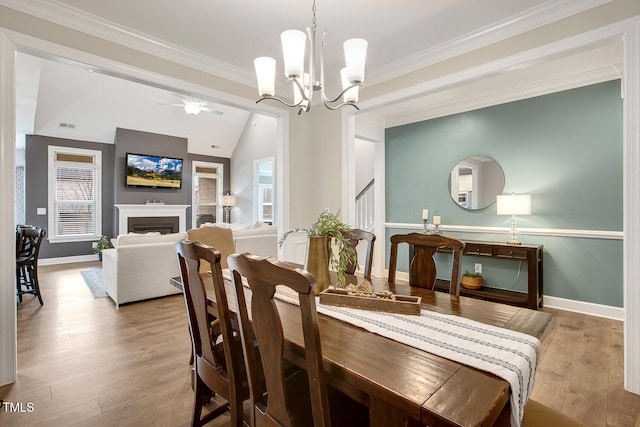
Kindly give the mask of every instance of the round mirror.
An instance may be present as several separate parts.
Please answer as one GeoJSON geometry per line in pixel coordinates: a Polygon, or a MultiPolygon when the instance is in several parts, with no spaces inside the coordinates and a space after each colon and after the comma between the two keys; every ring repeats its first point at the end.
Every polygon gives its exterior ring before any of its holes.
{"type": "Polygon", "coordinates": [[[490,158],[482,156],[472,156],[464,159],[455,165],[450,175],[449,186],[450,194],[454,202],[465,209],[474,210],[478,210],[486,208],[496,202],[496,196],[503,193],[505,179],[503,171],[499,164],[494,160],[490,158]]]}

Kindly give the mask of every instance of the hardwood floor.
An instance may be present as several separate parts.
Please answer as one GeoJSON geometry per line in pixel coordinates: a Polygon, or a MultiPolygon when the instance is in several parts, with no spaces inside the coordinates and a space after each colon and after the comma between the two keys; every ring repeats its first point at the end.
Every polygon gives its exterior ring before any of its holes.
{"type": "MultiPolygon", "coordinates": [[[[122,306],[118,311],[109,298],[94,299],[80,275],[80,270],[101,266],[97,262],[40,267],[40,276],[44,307],[29,295],[18,307],[18,382],[0,388],[0,398],[6,402],[21,403],[23,412],[10,412],[0,407],[0,426],[189,426],[192,404],[192,392],[190,387],[189,340],[183,298],[179,295],[122,306]],[[33,411],[29,413],[27,403],[33,403],[33,411]]],[[[623,391],[622,322],[548,309],[555,317],[555,325],[543,342],[542,356],[538,368],[533,398],[578,419],[589,426],[639,426],[640,396],[623,391]]],[[[228,417],[217,421],[214,425],[226,425],[228,417]]]]}

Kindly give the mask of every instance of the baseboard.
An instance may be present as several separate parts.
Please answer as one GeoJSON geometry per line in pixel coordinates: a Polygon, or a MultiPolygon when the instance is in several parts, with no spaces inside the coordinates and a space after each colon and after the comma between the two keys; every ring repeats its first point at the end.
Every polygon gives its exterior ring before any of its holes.
{"type": "Polygon", "coordinates": [[[624,308],[618,307],[610,306],[560,298],[545,295],[543,298],[544,307],[558,309],[585,314],[600,317],[623,321],[624,317],[624,308]]]}
{"type": "MultiPolygon", "coordinates": [[[[600,317],[623,321],[624,317],[624,309],[619,307],[610,306],[562,298],[544,295],[543,298],[543,307],[563,310],[600,317]]],[[[408,281],[408,273],[404,272],[396,272],[396,280],[401,280],[408,281]]]]}
{"type": "Polygon", "coordinates": [[[51,265],[73,263],[80,262],[95,261],[99,260],[97,253],[93,255],[88,255],[74,256],[54,258],[49,258],[39,259],[38,262],[39,265],[51,265]]]}

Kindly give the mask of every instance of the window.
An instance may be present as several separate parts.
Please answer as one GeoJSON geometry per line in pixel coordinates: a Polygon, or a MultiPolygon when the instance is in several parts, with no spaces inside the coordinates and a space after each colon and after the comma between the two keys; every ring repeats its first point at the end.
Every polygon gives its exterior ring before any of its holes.
{"type": "Polygon", "coordinates": [[[274,218],[273,187],[273,157],[265,159],[254,161],[254,188],[256,189],[254,193],[257,197],[254,198],[256,204],[255,209],[257,212],[257,220],[269,224],[273,224],[274,218]]]}
{"type": "Polygon", "coordinates": [[[49,177],[48,184],[49,202],[48,229],[49,241],[53,243],[60,242],[82,241],[97,240],[102,235],[101,222],[102,213],[101,202],[101,151],[65,147],[49,146],[49,177]]]}
{"type": "Polygon", "coordinates": [[[193,215],[192,222],[194,229],[207,222],[216,223],[221,216],[219,203],[222,186],[223,164],[201,162],[193,161],[192,188],[192,209],[193,215]]]}

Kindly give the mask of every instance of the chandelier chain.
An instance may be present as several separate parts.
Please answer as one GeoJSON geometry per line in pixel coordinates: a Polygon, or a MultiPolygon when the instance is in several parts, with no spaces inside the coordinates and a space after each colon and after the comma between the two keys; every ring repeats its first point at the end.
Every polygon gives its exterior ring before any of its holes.
{"type": "Polygon", "coordinates": [[[313,0],[312,11],[312,31],[315,35],[317,26],[316,23],[316,14],[317,10],[316,6],[316,2],[317,1],[313,0]]]}

